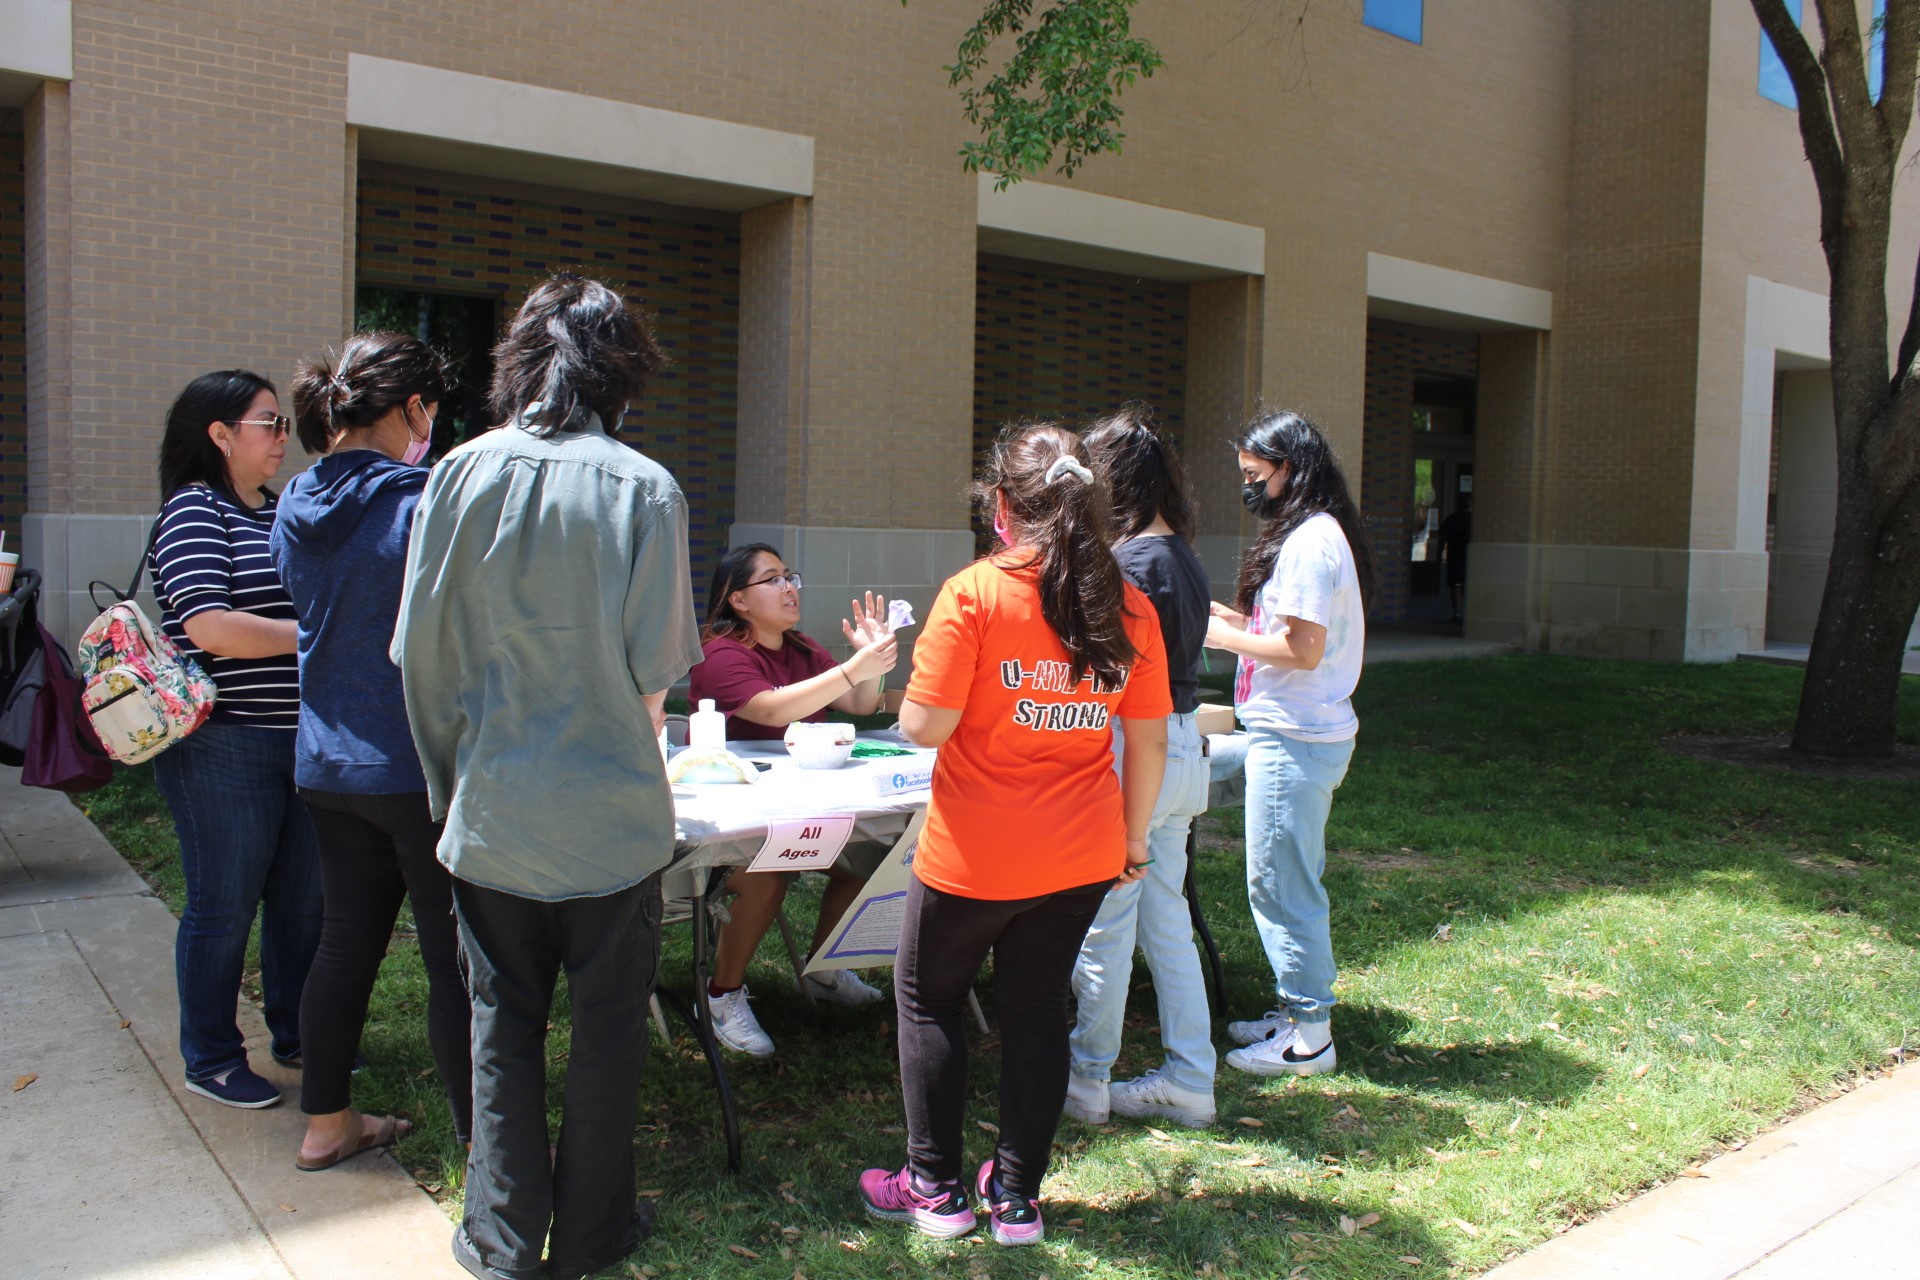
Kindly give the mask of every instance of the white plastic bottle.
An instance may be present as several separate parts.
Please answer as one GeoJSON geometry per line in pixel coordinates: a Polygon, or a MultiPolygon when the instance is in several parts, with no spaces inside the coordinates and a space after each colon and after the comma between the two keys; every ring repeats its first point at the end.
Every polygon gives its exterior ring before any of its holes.
{"type": "Polygon", "coordinates": [[[688,746],[695,750],[708,749],[719,750],[725,747],[726,717],[715,709],[715,701],[711,699],[700,699],[698,710],[689,716],[689,729],[688,746]]]}

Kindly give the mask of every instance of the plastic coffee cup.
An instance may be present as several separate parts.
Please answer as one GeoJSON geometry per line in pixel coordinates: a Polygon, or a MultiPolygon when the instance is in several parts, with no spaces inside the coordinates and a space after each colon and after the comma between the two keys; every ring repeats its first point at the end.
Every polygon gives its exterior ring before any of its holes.
{"type": "Polygon", "coordinates": [[[11,591],[14,577],[20,558],[17,553],[9,552],[0,552],[0,595],[11,591]]]}

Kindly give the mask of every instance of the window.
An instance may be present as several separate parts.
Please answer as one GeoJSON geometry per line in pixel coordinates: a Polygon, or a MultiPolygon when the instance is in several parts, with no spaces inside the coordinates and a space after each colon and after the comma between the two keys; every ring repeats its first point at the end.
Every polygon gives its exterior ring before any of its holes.
{"type": "Polygon", "coordinates": [[[1423,0],[1364,0],[1363,24],[1418,44],[1423,42],[1423,0]]]}
{"type": "MultiPolygon", "coordinates": [[[[1761,33],[1758,81],[1758,92],[1764,98],[1790,108],[1797,108],[1797,96],[1783,62],[1763,29],[1761,33]]],[[[1786,7],[1797,25],[1802,21],[1802,0],[1784,0],[1786,7]]]]}
{"type": "Polygon", "coordinates": [[[1875,0],[1873,11],[1874,15],[1867,56],[1870,94],[1875,103],[1880,101],[1884,82],[1886,55],[1885,47],[1886,39],[1885,29],[1887,0],[1875,0]]]}

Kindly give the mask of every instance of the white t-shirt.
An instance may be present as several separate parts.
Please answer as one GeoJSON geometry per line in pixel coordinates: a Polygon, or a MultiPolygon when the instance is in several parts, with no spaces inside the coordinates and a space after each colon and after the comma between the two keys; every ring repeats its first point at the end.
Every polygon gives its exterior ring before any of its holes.
{"type": "Polygon", "coordinates": [[[1336,518],[1321,512],[1306,519],[1282,544],[1270,575],[1257,596],[1249,623],[1250,632],[1268,636],[1286,631],[1289,615],[1320,624],[1328,630],[1322,660],[1314,670],[1282,669],[1244,657],[1240,658],[1235,687],[1236,710],[1242,723],[1306,741],[1339,741],[1355,737],[1359,725],[1350,700],[1361,673],[1365,640],[1364,610],[1353,553],[1336,518]]]}

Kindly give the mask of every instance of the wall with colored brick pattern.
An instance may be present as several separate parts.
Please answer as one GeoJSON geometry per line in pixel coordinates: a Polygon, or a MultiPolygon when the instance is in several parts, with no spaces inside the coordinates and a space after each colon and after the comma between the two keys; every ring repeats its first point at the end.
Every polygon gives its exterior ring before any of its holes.
{"type": "Polygon", "coordinates": [[[358,187],[356,277],[359,285],[489,296],[497,299],[503,325],[530,289],[556,270],[572,270],[605,282],[642,306],[671,361],[622,423],[620,436],[671,470],[685,493],[690,508],[693,581],[700,600],[735,517],[734,485],[740,294],[740,234],[730,215],[642,211],[610,199],[586,201],[557,194],[550,200],[489,186],[484,180],[435,175],[412,181],[382,173],[363,175],[358,187]]]}

